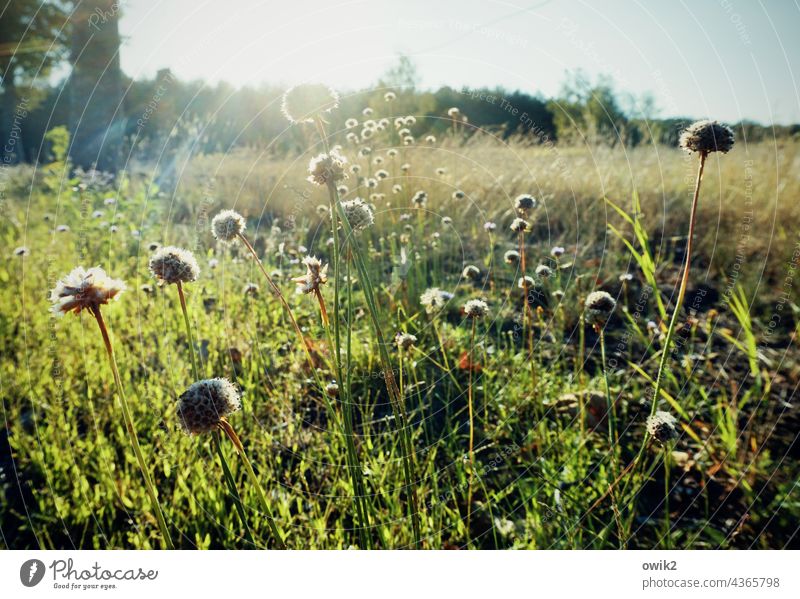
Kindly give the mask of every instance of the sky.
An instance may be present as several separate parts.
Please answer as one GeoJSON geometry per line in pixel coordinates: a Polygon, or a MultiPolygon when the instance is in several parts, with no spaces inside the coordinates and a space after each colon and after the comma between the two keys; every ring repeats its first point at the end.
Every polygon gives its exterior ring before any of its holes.
{"type": "Polygon", "coordinates": [[[581,69],[590,79],[610,74],[619,90],[637,95],[652,93],[660,116],[710,117],[731,122],[747,119],[768,123],[800,123],[800,4],[795,0],[541,0],[535,1],[463,0],[121,0],[120,30],[125,39],[120,57],[124,71],[132,77],[152,77],[158,69],[169,67],[178,78],[251,85],[267,82],[290,85],[306,81],[320,81],[345,91],[371,86],[403,53],[413,58],[424,88],[497,86],[551,97],[557,94],[569,70],[581,69]]]}

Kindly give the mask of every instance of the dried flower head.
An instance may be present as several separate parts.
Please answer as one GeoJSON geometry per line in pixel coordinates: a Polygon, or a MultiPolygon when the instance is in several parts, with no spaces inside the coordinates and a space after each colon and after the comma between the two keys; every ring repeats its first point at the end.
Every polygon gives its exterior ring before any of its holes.
{"type": "Polygon", "coordinates": [[[350,225],[354,231],[360,231],[374,224],[374,215],[372,210],[369,205],[360,198],[353,198],[355,199],[341,202],[341,206],[350,225]]]}
{"type": "Polygon", "coordinates": [[[461,190],[457,190],[452,193],[452,198],[456,200],[460,200],[464,198],[465,197],[465,193],[461,190]]]}
{"type": "Polygon", "coordinates": [[[435,287],[434,288],[430,288],[421,294],[420,299],[421,306],[424,306],[428,314],[433,314],[444,308],[448,301],[453,298],[453,294],[452,294],[435,287]]]}
{"type": "Polygon", "coordinates": [[[661,443],[665,443],[678,437],[677,421],[673,415],[667,412],[658,411],[647,419],[646,425],[648,433],[661,443]]]}
{"type": "Polygon", "coordinates": [[[331,382],[326,385],[325,390],[327,394],[331,397],[337,397],[339,393],[339,388],[338,384],[334,382],[331,382]]]}
{"type": "Polygon", "coordinates": [[[539,265],[535,270],[535,274],[539,277],[543,279],[547,279],[551,277],[553,273],[551,268],[546,265],[539,265]]]}
{"type": "Polygon", "coordinates": [[[329,154],[322,153],[312,158],[309,163],[307,180],[312,183],[321,186],[340,181],[346,178],[345,165],[346,167],[347,159],[336,151],[332,149],[329,154]]]}
{"type": "Polygon", "coordinates": [[[87,270],[82,267],[76,267],[68,275],[61,279],[51,291],[50,300],[53,304],[51,308],[52,313],[58,316],[71,312],[78,313],[85,309],[93,310],[113,299],[118,298],[119,294],[126,289],[125,283],[121,280],[110,278],[102,268],[94,267],[87,270]]]}
{"type": "Polygon", "coordinates": [[[178,416],[181,426],[187,433],[196,434],[211,432],[216,429],[224,418],[241,408],[240,394],[234,385],[225,378],[214,378],[199,381],[193,384],[180,396],[177,411],[178,416]]]}
{"type": "Polygon", "coordinates": [[[679,146],[686,151],[691,152],[709,153],[718,151],[726,154],[733,147],[735,139],[733,130],[729,127],[716,121],[706,120],[701,120],[692,124],[681,133],[679,140],[679,146]]]}
{"type": "Polygon", "coordinates": [[[592,324],[600,324],[605,323],[613,312],[616,306],[616,302],[610,294],[604,291],[594,291],[589,294],[586,299],[585,304],[587,311],[587,320],[592,324]]]}
{"type": "Polygon", "coordinates": [[[285,117],[292,123],[313,122],[315,118],[330,112],[338,106],[339,96],[333,89],[321,84],[302,84],[288,90],[283,96],[281,110],[285,117]]]}
{"type": "Polygon", "coordinates": [[[520,260],[520,255],[518,251],[514,250],[510,250],[505,252],[504,257],[504,262],[508,264],[517,264],[520,260]]]}
{"type": "Polygon", "coordinates": [[[307,293],[318,292],[320,285],[327,283],[328,279],[327,271],[328,269],[328,264],[323,265],[319,259],[313,256],[306,256],[302,261],[307,270],[306,274],[292,279],[297,285],[298,292],[307,293]]]}
{"type": "Polygon", "coordinates": [[[515,218],[510,225],[510,229],[514,232],[519,233],[526,232],[530,231],[531,227],[529,222],[524,219],[520,218],[515,218]]]}
{"type": "Polygon", "coordinates": [[[518,287],[523,290],[530,289],[535,286],[535,280],[530,275],[526,275],[518,279],[518,287]]]}
{"type": "Polygon", "coordinates": [[[354,118],[348,118],[345,122],[345,127],[348,129],[352,129],[358,126],[358,121],[354,118]]]}
{"type": "Polygon", "coordinates": [[[447,226],[449,226],[453,224],[453,220],[450,216],[445,216],[441,218],[442,225],[447,226]]]}
{"type": "Polygon", "coordinates": [[[395,338],[395,342],[398,348],[402,350],[407,350],[414,346],[417,341],[417,337],[412,334],[406,333],[398,332],[395,338]]]}
{"type": "Polygon", "coordinates": [[[257,297],[259,293],[259,286],[256,284],[248,281],[242,289],[242,294],[246,297],[257,297]]]}
{"type": "Polygon", "coordinates": [[[231,242],[244,232],[246,225],[245,217],[233,210],[226,209],[220,212],[212,219],[211,228],[213,235],[217,240],[228,243],[231,242]]]}
{"type": "Polygon", "coordinates": [[[199,266],[193,254],[187,250],[171,246],[161,247],[150,257],[149,268],[152,274],[158,279],[160,284],[169,284],[193,282],[198,278],[200,271],[199,266]]]}
{"type": "Polygon", "coordinates": [[[13,252],[14,256],[15,256],[23,258],[27,257],[30,255],[30,251],[28,247],[24,246],[18,246],[20,247],[15,248],[13,252]]]}
{"type": "Polygon", "coordinates": [[[516,197],[515,202],[515,209],[520,212],[525,214],[537,207],[537,200],[532,196],[528,194],[521,194],[516,197]]]}
{"type": "Polygon", "coordinates": [[[462,271],[462,277],[472,280],[477,279],[480,275],[480,270],[477,266],[471,265],[466,265],[462,271]]]}
{"type": "Polygon", "coordinates": [[[387,91],[384,95],[384,99],[386,102],[390,102],[396,99],[396,95],[395,93],[391,91],[387,91]]]}
{"type": "Polygon", "coordinates": [[[497,227],[496,223],[489,221],[485,223],[484,224],[484,230],[491,233],[491,232],[495,231],[497,227]]]}
{"type": "Polygon", "coordinates": [[[427,204],[428,197],[427,193],[421,190],[416,192],[412,198],[412,202],[415,206],[419,207],[423,207],[427,204]]]}
{"type": "Polygon", "coordinates": [[[469,318],[480,318],[486,316],[489,310],[488,305],[485,301],[478,299],[473,299],[466,302],[463,308],[465,315],[469,318]]]}
{"type": "Polygon", "coordinates": [[[554,246],[551,250],[551,252],[550,252],[552,256],[557,258],[561,256],[565,253],[565,248],[560,246],[554,246]]]}
{"type": "Polygon", "coordinates": [[[452,118],[457,116],[461,113],[460,112],[459,108],[455,107],[452,107],[448,109],[447,114],[452,118]]]}

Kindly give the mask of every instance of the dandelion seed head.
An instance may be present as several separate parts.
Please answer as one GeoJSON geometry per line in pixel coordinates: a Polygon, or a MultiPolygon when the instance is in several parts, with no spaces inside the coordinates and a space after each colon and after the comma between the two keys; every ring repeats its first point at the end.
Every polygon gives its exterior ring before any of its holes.
{"type": "Polygon", "coordinates": [[[192,252],[184,249],[172,246],[167,246],[159,249],[150,257],[149,268],[152,274],[163,284],[189,283],[197,280],[200,272],[199,266],[192,252]]]}
{"type": "Polygon", "coordinates": [[[339,102],[339,96],[333,89],[321,84],[301,84],[286,91],[282,99],[281,110],[285,117],[292,123],[313,122],[316,117],[320,117],[336,108],[339,102]]]}
{"type": "Polygon", "coordinates": [[[358,120],[354,118],[348,118],[345,122],[345,127],[348,129],[352,129],[358,126],[358,120]]]}
{"type": "Polygon", "coordinates": [[[75,268],[67,275],[57,282],[56,286],[51,290],[50,299],[52,303],[51,312],[58,316],[71,312],[78,313],[85,309],[93,310],[107,303],[112,299],[118,299],[120,293],[127,288],[122,280],[110,278],[100,266],[86,269],[80,266],[75,268]]]}
{"type": "Polygon", "coordinates": [[[457,107],[452,107],[448,109],[447,113],[449,117],[453,118],[459,115],[460,115],[460,109],[457,107]]]}
{"type": "Polygon", "coordinates": [[[198,381],[193,384],[180,396],[177,411],[180,424],[184,431],[191,434],[200,434],[214,431],[219,425],[222,419],[241,408],[240,394],[234,385],[226,378],[214,378],[198,381]]]}
{"type": "Polygon", "coordinates": [[[233,210],[227,209],[220,212],[212,219],[211,228],[213,236],[218,240],[227,243],[234,241],[237,237],[243,233],[246,227],[246,222],[244,216],[233,210]]]}
{"type": "Polygon", "coordinates": [[[331,397],[337,397],[339,393],[339,388],[338,384],[334,382],[331,382],[326,385],[325,390],[327,394],[331,397]]]}

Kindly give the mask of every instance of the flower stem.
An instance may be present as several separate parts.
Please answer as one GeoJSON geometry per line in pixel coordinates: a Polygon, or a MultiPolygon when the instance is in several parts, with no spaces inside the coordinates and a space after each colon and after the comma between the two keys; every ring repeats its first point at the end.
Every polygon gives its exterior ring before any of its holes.
{"type": "Polygon", "coordinates": [[[475,318],[472,317],[469,355],[468,360],[469,375],[468,384],[468,405],[469,427],[469,463],[468,484],[467,507],[467,522],[466,526],[467,542],[468,547],[471,541],[471,531],[470,533],[474,466],[474,429],[473,406],[473,363],[474,343],[476,324],[475,318]]]}
{"type": "Polygon", "coordinates": [[[185,298],[181,281],[178,281],[176,285],[177,287],[179,297],[185,325],[187,333],[193,373],[194,380],[199,382],[200,378],[198,364],[195,352],[194,344],[190,320],[188,314],[185,298]]]}
{"type": "Polygon", "coordinates": [[[124,391],[107,328],[101,313],[99,306],[90,309],[99,326],[110,362],[121,405],[126,427],[140,470],[145,482],[146,489],[162,535],[164,543],[167,549],[174,549],[174,545],[167,527],[156,492],[145,464],[144,458],[139,444],[132,417],[124,391]]]}
{"type": "Polygon", "coordinates": [[[242,500],[231,471],[221,447],[219,431],[214,431],[213,436],[213,443],[221,464],[226,483],[233,498],[235,506],[243,526],[246,540],[255,547],[255,543],[249,526],[247,520],[242,500]]]}
{"type": "Polygon", "coordinates": [[[279,549],[286,549],[283,537],[274,519],[271,508],[258,479],[247,456],[242,444],[238,436],[230,424],[224,419],[220,419],[220,428],[232,441],[244,465],[251,482],[255,488],[266,517],[271,533],[279,549]]]}

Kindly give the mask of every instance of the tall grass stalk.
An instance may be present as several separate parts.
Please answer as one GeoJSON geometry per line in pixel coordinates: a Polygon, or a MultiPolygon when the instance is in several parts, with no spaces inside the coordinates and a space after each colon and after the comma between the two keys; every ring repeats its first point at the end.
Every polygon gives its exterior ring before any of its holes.
{"type": "MultiPolygon", "coordinates": [[[[419,511],[412,465],[413,455],[410,431],[407,421],[403,399],[399,393],[383,335],[375,301],[374,292],[361,249],[339,200],[335,181],[329,181],[328,186],[332,221],[335,230],[336,214],[341,223],[346,237],[350,242],[368,309],[375,333],[384,377],[397,425],[401,449],[406,491],[410,499],[409,508],[415,546],[421,547],[419,511]]],[[[325,152],[330,153],[327,137],[322,119],[316,116],[315,121],[325,152]]],[[[335,281],[338,286],[338,275],[337,271],[339,255],[338,237],[334,229],[334,243],[335,281]]],[[[334,316],[335,326],[338,326],[338,318],[334,316]]],[[[337,338],[337,348],[341,346],[337,338]]]]}
{"type": "Polygon", "coordinates": [[[165,521],[161,507],[158,501],[157,494],[151,479],[141,450],[130,410],[123,387],[108,331],[99,306],[89,308],[97,322],[102,335],[106,351],[108,355],[121,405],[126,428],[142,475],[144,479],[147,492],[162,535],[164,544],[167,549],[174,549],[174,545],[165,521]]]}

